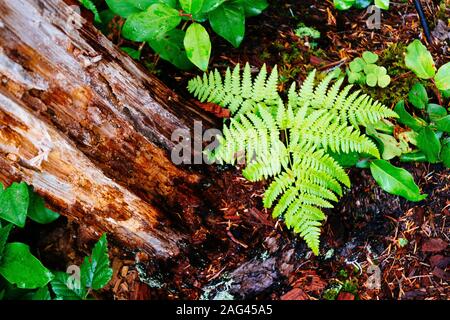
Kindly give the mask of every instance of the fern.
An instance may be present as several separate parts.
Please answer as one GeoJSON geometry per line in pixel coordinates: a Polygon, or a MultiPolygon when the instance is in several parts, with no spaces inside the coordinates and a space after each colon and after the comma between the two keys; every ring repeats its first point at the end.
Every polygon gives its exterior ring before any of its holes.
{"type": "Polygon", "coordinates": [[[212,102],[230,110],[232,115],[230,122],[224,126],[223,136],[219,137],[220,145],[209,155],[219,163],[234,164],[244,156],[246,165],[242,175],[252,181],[274,178],[264,195],[263,204],[267,209],[275,205],[273,212],[273,218],[283,218],[288,228],[292,229],[302,237],[316,255],[319,251],[320,228],[325,217],[323,209],[332,207],[342,193],[342,186],[350,187],[350,181],[346,172],[327,152],[346,153],[352,152],[365,153],[379,158],[379,152],[375,144],[360,131],[360,127],[373,124],[384,118],[397,117],[396,113],[359,91],[351,93],[352,85],[347,86],[342,89],[343,79],[339,79],[333,83],[333,75],[327,75],[319,84],[315,84],[316,70],[309,75],[298,91],[294,83],[288,93],[288,102],[284,103],[277,90],[278,75],[276,67],[268,77],[265,64],[254,80],[251,74],[250,67],[247,63],[242,74],[238,64],[234,70],[227,69],[224,80],[217,70],[207,75],[193,79],[189,82],[188,90],[202,102],[212,102]]]}

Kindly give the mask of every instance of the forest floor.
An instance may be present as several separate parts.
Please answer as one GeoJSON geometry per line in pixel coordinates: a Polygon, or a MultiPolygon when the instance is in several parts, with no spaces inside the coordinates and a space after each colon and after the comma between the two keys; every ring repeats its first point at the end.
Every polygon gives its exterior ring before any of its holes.
{"type": "MultiPolygon", "coordinates": [[[[210,167],[201,170],[222,170],[222,181],[214,181],[205,191],[210,202],[215,204],[214,210],[199,213],[204,221],[204,227],[196,231],[192,238],[199,244],[196,253],[175,262],[169,262],[150,275],[145,269],[149,259],[143,253],[123,251],[119,246],[112,249],[114,275],[111,284],[100,294],[102,298],[127,299],[185,299],[241,297],[265,299],[450,299],[449,276],[450,172],[441,165],[417,164],[398,164],[412,173],[416,182],[428,196],[423,202],[413,203],[389,194],[380,189],[366,169],[350,169],[352,186],[334,209],[329,210],[321,240],[321,256],[313,256],[301,240],[271,218],[270,212],[262,208],[263,183],[251,184],[242,177],[238,169],[210,167]],[[240,292],[233,292],[233,284],[227,284],[227,273],[240,267],[254,277],[240,286],[240,292]],[[377,288],[377,276],[381,286],[377,288]]],[[[218,37],[213,37],[214,48],[211,66],[222,71],[239,63],[249,62],[254,68],[259,68],[265,63],[270,67],[278,65],[282,79],[281,91],[293,81],[301,82],[312,69],[326,70],[344,65],[367,50],[378,53],[389,74],[394,75],[389,90],[371,90],[370,94],[381,100],[389,107],[406,95],[414,78],[402,65],[404,49],[412,40],[421,36],[421,28],[414,6],[408,3],[391,3],[391,10],[382,13],[381,30],[368,30],[365,23],[367,16],[365,10],[353,10],[339,14],[332,6],[331,1],[294,0],[272,1],[271,5],[262,15],[247,21],[247,34],[242,46],[236,50],[218,37]],[[315,45],[295,35],[294,31],[300,22],[321,32],[321,37],[315,45]]],[[[92,242],[81,226],[63,219],[41,230],[36,236],[39,241],[40,255],[46,265],[53,266],[80,261],[92,242]]],[[[170,87],[186,97],[186,84],[197,72],[181,72],[146,51],[145,58],[151,62],[152,70],[170,87]]],[[[439,1],[426,1],[425,9],[432,31],[440,18],[447,24],[450,12],[439,7],[439,1]]],[[[438,65],[450,60],[449,40],[442,39],[441,43],[430,49],[438,65]]]]}

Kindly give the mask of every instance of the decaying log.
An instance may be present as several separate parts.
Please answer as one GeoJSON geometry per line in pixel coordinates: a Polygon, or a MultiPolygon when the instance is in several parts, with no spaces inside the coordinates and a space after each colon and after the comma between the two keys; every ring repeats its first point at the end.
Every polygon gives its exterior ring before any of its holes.
{"type": "Polygon", "coordinates": [[[6,183],[16,180],[23,180],[33,185],[46,199],[50,205],[70,218],[74,218],[98,231],[108,231],[132,246],[137,244],[161,257],[177,254],[177,241],[183,238],[183,232],[195,227],[196,215],[192,212],[201,202],[196,191],[202,179],[200,175],[176,167],[170,160],[170,151],[174,144],[170,137],[175,129],[189,130],[195,120],[201,120],[205,127],[211,126],[212,120],[196,111],[195,107],[175,94],[154,77],[150,76],[131,59],[79,16],[71,7],[61,0],[2,0],[0,6],[0,180],[6,183]]]}

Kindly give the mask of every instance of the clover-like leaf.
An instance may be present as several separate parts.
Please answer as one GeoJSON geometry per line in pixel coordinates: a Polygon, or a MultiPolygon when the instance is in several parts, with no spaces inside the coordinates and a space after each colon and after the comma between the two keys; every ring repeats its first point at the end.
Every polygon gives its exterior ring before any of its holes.
{"type": "Polygon", "coordinates": [[[365,51],[362,55],[362,56],[364,60],[367,64],[373,64],[377,62],[379,58],[379,56],[378,55],[374,53],[369,51],[365,51]]]}

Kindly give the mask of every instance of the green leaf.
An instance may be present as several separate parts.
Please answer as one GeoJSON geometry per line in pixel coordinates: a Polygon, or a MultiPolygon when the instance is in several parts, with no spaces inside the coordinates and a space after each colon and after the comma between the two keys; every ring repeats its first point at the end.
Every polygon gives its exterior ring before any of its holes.
{"type": "Polygon", "coordinates": [[[334,0],[334,5],[337,10],[347,10],[351,8],[355,2],[355,0],[334,0]]]}
{"type": "Polygon", "coordinates": [[[45,287],[40,288],[35,292],[33,294],[31,298],[31,300],[36,300],[40,301],[51,300],[50,292],[49,291],[47,286],[43,286],[45,287]]]}
{"type": "Polygon", "coordinates": [[[401,168],[398,168],[392,165],[386,160],[375,160],[370,163],[370,168],[372,175],[381,188],[387,192],[392,194],[401,196],[408,200],[416,202],[425,199],[427,195],[421,194],[418,186],[416,185],[412,176],[409,172],[401,168]]]}
{"type": "Polygon", "coordinates": [[[237,3],[241,6],[243,7],[245,15],[246,17],[256,16],[260,14],[267,8],[269,4],[268,4],[267,0],[238,0],[237,3]]]}
{"type": "Polygon", "coordinates": [[[85,286],[92,289],[97,290],[102,288],[108,284],[112,277],[113,271],[109,266],[109,259],[108,252],[106,235],[104,234],[99,240],[93,249],[91,257],[86,257],[81,267],[81,283],[85,286]]]}
{"type": "Polygon", "coordinates": [[[429,98],[426,89],[422,83],[416,83],[411,89],[408,95],[408,101],[412,103],[416,108],[421,109],[425,109],[428,103],[429,98]]]}
{"type": "Polygon", "coordinates": [[[365,51],[362,55],[362,57],[367,64],[373,64],[377,62],[379,58],[379,56],[378,55],[374,53],[369,51],[365,51]]]}
{"type": "Polygon", "coordinates": [[[414,151],[416,152],[406,153],[401,155],[400,157],[400,161],[403,162],[426,162],[427,160],[425,155],[420,151],[414,151]]]}
{"type": "Polygon", "coordinates": [[[390,1],[391,0],[375,0],[375,5],[379,8],[384,10],[388,10],[389,9],[390,1]]]}
{"type": "Polygon", "coordinates": [[[434,80],[435,80],[436,86],[440,91],[443,91],[450,90],[450,61],[439,68],[434,80]]]}
{"type": "Polygon", "coordinates": [[[373,73],[369,73],[371,74],[367,74],[366,82],[368,86],[373,87],[375,87],[377,85],[378,79],[377,75],[373,73]]]}
{"type": "MultiPolygon", "coordinates": [[[[109,8],[116,14],[121,16],[122,17],[126,18],[135,13],[138,13],[146,9],[142,9],[143,1],[127,0],[106,0],[106,2],[109,8]]],[[[152,4],[156,2],[156,0],[151,0],[146,2],[151,2],[152,4]]]]}
{"type": "Polygon", "coordinates": [[[353,6],[354,7],[359,9],[363,9],[368,7],[368,6],[372,4],[372,0],[356,0],[353,6]]]}
{"type": "Polygon", "coordinates": [[[0,228],[0,262],[6,245],[6,243],[7,242],[11,229],[12,231],[13,226],[12,224],[8,224],[8,225],[2,228],[0,228]]]}
{"type": "Polygon", "coordinates": [[[53,291],[55,294],[57,300],[82,300],[86,294],[84,288],[80,288],[76,289],[75,284],[71,282],[70,275],[64,272],[54,272],[54,278],[50,283],[53,291]]]}
{"type": "Polygon", "coordinates": [[[380,133],[368,126],[367,130],[367,134],[371,136],[377,140],[381,145],[382,155],[381,153],[382,158],[386,160],[390,160],[401,155],[403,153],[409,151],[407,143],[403,141],[398,141],[391,135],[380,133]]]}
{"type": "Polygon", "coordinates": [[[420,41],[416,39],[407,47],[407,51],[405,59],[405,63],[407,67],[411,70],[420,78],[425,79],[429,79],[435,77],[435,68],[433,59],[430,52],[427,49],[420,41]]]}
{"type": "Polygon", "coordinates": [[[178,11],[164,4],[153,4],[146,11],[130,15],[123,27],[122,32],[123,36],[129,40],[141,42],[152,39],[173,29],[182,21],[178,11]]]}
{"type": "Polygon", "coordinates": [[[417,137],[417,147],[426,155],[428,162],[435,163],[439,161],[439,156],[441,149],[441,145],[439,140],[436,135],[430,127],[424,127],[418,132],[419,134],[417,137]]]}
{"type": "Polygon", "coordinates": [[[189,27],[186,32],[184,40],[184,44],[186,51],[187,56],[190,61],[199,68],[204,71],[207,70],[211,53],[211,44],[209,35],[206,30],[203,26],[197,23],[192,23],[189,27]]]}
{"type": "Polygon", "coordinates": [[[35,289],[44,286],[53,279],[53,274],[46,268],[42,264],[38,259],[31,254],[28,246],[22,243],[8,243],[5,248],[3,257],[0,263],[0,273],[6,280],[12,284],[16,284],[18,288],[27,289],[35,289]]]}
{"type": "Polygon", "coordinates": [[[450,133],[450,115],[448,115],[440,119],[435,122],[436,126],[439,131],[450,133]]]}
{"type": "Polygon", "coordinates": [[[419,118],[415,117],[414,117],[406,111],[403,99],[397,103],[397,104],[394,109],[394,111],[398,114],[399,118],[398,117],[398,122],[407,126],[416,131],[419,131],[422,127],[426,126],[426,125],[425,121],[419,118]]]}
{"type": "Polygon", "coordinates": [[[203,0],[179,0],[180,4],[182,8],[186,13],[195,14],[199,12],[202,9],[204,2],[203,0]]]}
{"type": "Polygon", "coordinates": [[[141,51],[137,50],[133,48],[127,47],[121,47],[121,50],[127,53],[132,59],[136,60],[140,60],[141,56],[141,51]]]}
{"type": "Polygon", "coordinates": [[[19,184],[14,183],[4,191],[2,193],[0,196],[0,218],[12,223],[22,228],[25,226],[27,214],[29,203],[29,196],[28,187],[26,183],[23,182],[19,184]]]}
{"type": "Polygon", "coordinates": [[[332,157],[343,167],[348,168],[353,167],[359,162],[361,157],[359,153],[355,152],[345,153],[337,153],[330,151],[326,152],[332,157]]]}
{"type": "Polygon", "coordinates": [[[378,86],[382,88],[386,88],[390,83],[391,81],[391,77],[388,75],[382,75],[378,77],[378,86]]]}
{"type": "Polygon", "coordinates": [[[218,7],[223,3],[226,1],[224,0],[204,0],[204,3],[201,12],[203,13],[207,13],[211,11],[216,9],[218,7]]]}
{"type": "Polygon", "coordinates": [[[443,146],[442,150],[441,157],[445,166],[448,168],[450,168],[450,138],[446,138],[443,142],[443,146]]]}
{"type": "Polygon", "coordinates": [[[191,63],[187,57],[183,41],[185,37],[185,31],[178,29],[174,29],[154,39],[149,40],[149,44],[153,50],[159,54],[161,58],[168,61],[180,69],[185,70],[191,69],[194,65],[191,63]]]}
{"type": "Polygon", "coordinates": [[[377,76],[380,70],[380,67],[374,64],[366,64],[364,67],[364,71],[367,75],[372,74],[376,76],[377,76]]]}
{"type": "Polygon", "coordinates": [[[98,10],[96,6],[92,1],[93,0],[79,0],[82,5],[87,9],[91,11],[94,15],[95,22],[100,23],[102,22],[98,10]]]}
{"type": "Polygon", "coordinates": [[[38,223],[43,224],[48,224],[53,222],[61,216],[59,214],[45,207],[45,203],[43,199],[37,194],[31,190],[29,190],[30,200],[30,204],[28,210],[28,217],[32,220],[38,223]]]}
{"type": "Polygon", "coordinates": [[[219,7],[215,10],[209,13],[209,18],[212,29],[218,34],[232,44],[236,49],[240,45],[244,37],[245,31],[245,17],[243,8],[237,4],[233,3],[225,3],[219,7]]]}
{"type": "Polygon", "coordinates": [[[366,65],[365,61],[361,58],[356,58],[349,64],[350,70],[353,72],[360,72],[364,70],[364,68],[366,65]]]}
{"type": "Polygon", "coordinates": [[[429,116],[430,120],[434,122],[446,116],[447,114],[447,110],[443,107],[437,104],[428,104],[427,108],[427,112],[429,116]]]}

